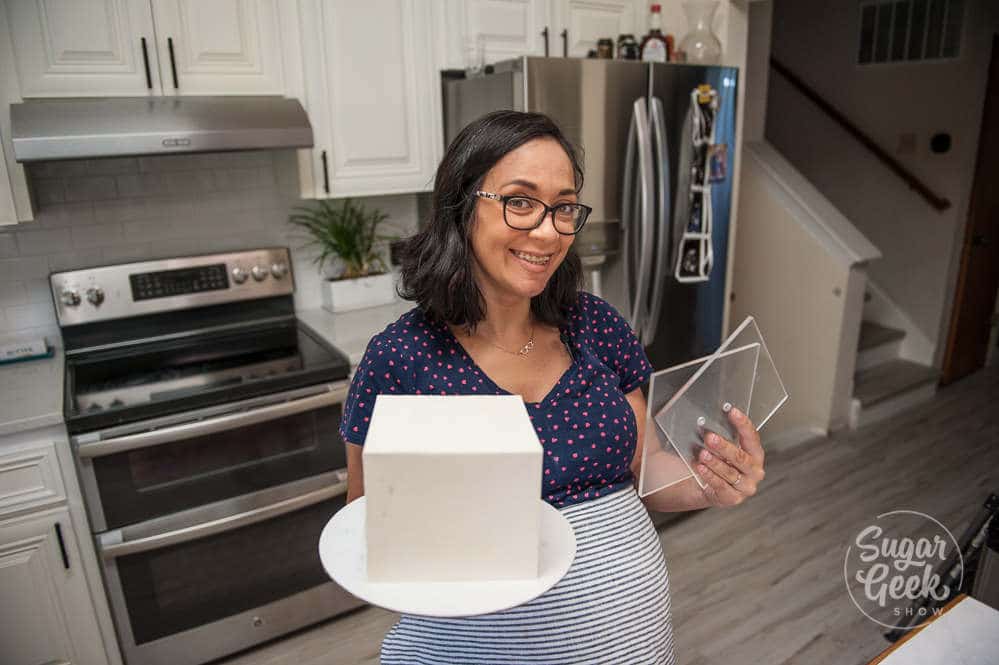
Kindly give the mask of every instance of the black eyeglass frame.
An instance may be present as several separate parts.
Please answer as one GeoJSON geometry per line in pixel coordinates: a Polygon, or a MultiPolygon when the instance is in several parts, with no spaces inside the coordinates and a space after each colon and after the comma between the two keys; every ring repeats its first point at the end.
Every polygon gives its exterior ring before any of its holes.
{"type": "Polygon", "coordinates": [[[479,190],[474,193],[478,197],[501,202],[503,206],[503,218],[506,225],[515,230],[531,231],[537,228],[551,215],[553,226],[558,234],[572,236],[577,234],[581,231],[593,209],[589,206],[579,203],[561,203],[551,206],[536,198],[520,194],[502,195],[479,190]],[[526,199],[540,204],[545,211],[531,228],[514,227],[508,220],[506,214],[507,202],[512,199],[526,199]],[[578,206],[582,212],[582,220],[574,232],[566,233],[560,230],[555,223],[554,214],[557,208],[564,205],[578,206]]]}

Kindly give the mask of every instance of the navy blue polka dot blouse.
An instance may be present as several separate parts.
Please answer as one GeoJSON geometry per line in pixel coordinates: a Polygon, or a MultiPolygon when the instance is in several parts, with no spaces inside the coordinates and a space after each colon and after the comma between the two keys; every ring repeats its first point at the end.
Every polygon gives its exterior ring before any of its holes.
{"type": "MultiPolygon", "coordinates": [[[[561,329],[573,348],[573,363],[541,402],[524,403],[544,450],[542,497],[556,508],[578,503],[620,490],[634,482],[630,468],[638,438],[634,411],[623,395],[641,386],[654,371],[630,325],[613,306],[597,296],[581,291],[566,325],[561,329]]],[[[494,383],[464,350],[446,325],[430,322],[416,306],[371,339],[353,377],[340,422],[340,434],[348,443],[363,443],[377,394],[444,394],[448,395],[511,394],[494,383]]]]}

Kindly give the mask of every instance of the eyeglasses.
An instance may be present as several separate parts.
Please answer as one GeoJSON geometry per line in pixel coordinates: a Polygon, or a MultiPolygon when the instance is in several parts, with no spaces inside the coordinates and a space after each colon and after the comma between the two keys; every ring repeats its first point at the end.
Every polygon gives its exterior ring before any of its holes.
{"type": "Polygon", "coordinates": [[[510,227],[517,230],[532,230],[539,227],[550,213],[557,233],[565,235],[575,235],[581,230],[593,208],[577,203],[562,203],[551,206],[537,199],[521,195],[502,195],[476,190],[475,196],[502,202],[504,222],[510,227]]]}

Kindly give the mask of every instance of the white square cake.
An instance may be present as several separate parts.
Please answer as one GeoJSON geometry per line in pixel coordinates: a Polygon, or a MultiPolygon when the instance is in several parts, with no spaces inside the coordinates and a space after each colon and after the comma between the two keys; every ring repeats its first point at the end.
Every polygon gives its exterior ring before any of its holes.
{"type": "Polygon", "coordinates": [[[378,395],[363,450],[363,467],[366,507],[367,573],[370,582],[411,582],[528,579],[538,577],[541,505],[542,449],[520,395],[378,395]]]}

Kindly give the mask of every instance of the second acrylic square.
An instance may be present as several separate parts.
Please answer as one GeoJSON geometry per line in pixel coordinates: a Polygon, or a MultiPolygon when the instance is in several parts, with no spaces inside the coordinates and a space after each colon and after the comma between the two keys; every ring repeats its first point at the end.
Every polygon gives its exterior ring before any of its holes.
{"type": "Polygon", "coordinates": [[[733,442],[738,439],[729,421],[726,412],[726,404],[749,413],[760,345],[755,343],[720,353],[716,356],[700,359],[653,374],[649,394],[649,421],[646,426],[639,494],[644,496],[693,476],[701,488],[706,487],[705,481],[694,471],[699,452],[703,447],[703,435],[710,430],[733,442]]]}

